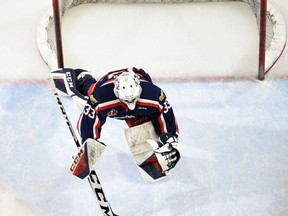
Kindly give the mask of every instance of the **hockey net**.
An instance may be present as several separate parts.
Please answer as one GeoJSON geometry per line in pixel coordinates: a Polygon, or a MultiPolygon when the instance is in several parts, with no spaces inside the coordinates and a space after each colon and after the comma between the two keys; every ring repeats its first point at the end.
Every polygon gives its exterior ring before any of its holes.
{"type": "Polygon", "coordinates": [[[258,79],[263,80],[266,73],[270,70],[280,57],[285,47],[286,41],[286,28],[284,20],[282,16],[271,4],[267,3],[267,0],[53,0],[53,7],[45,14],[40,23],[37,30],[37,44],[41,57],[51,70],[61,67],[63,64],[63,59],[61,35],[61,20],[67,11],[72,8],[82,4],[95,3],[152,3],[182,3],[205,2],[243,2],[248,4],[255,15],[259,32],[259,54],[258,79]]]}

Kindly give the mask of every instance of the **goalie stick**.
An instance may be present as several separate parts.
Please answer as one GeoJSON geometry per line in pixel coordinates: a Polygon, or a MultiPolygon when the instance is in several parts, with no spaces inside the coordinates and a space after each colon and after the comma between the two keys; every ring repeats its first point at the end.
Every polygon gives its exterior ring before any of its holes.
{"type": "MultiPolygon", "coordinates": [[[[92,169],[88,177],[88,180],[91,187],[96,197],[101,209],[104,216],[118,216],[113,212],[111,207],[104,193],[102,186],[98,177],[94,169],[92,169]]],[[[52,88],[54,95],[56,98],[58,104],[65,119],[67,125],[73,137],[75,143],[78,148],[80,147],[80,143],[72,126],[62,102],[59,96],[52,80],[50,79],[51,88],[52,88]]]]}
{"type": "MultiPolygon", "coordinates": [[[[98,177],[94,169],[92,169],[88,177],[88,180],[91,187],[96,197],[101,209],[104,216],[118,216],[113,212],[111,207],[104,193],[102,186],[98,177]]],[[[52,0],[54,17],[55,31],[56,40],[57,44],[58,67],[63,69],[64,65],[63,60],[62,43],[61,36],[61,31],[59,3],[58,0],[52,0]]],[[[56,88],[52,79],[49,79],[49,82],[61,111],[65,119],[67,125],[70,131],[76,145],[78,149],[81,145],[76,134],[72,125],[69,119],[63,104],[59,96],[56,88]]]]}

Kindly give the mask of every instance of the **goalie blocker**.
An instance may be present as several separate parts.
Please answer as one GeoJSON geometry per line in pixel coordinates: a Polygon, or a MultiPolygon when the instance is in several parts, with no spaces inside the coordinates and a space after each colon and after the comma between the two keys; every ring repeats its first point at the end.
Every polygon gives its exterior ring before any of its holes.
{"type": "Polygon", "coordinates": [[[106,147],[106,145],[93,139],[88,138],[78,150],[78,153],[73,157],[73,161],[69,169],[72,174],[82,179],[83,179],[89,175],[96,161],[101,155],[104,151],[106,147]]]}

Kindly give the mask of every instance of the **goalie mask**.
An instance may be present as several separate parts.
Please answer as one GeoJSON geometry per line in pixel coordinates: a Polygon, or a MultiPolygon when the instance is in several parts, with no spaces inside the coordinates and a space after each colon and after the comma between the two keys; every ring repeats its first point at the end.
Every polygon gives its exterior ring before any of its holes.
{"type": "Polygon", "coordinates": [[[126,104],[130,110],[134,110],[136,105],[136,103],[140,96],[142,89],[141,89],[139,77],[134,73],[134,72],[130,71],[129,72],[125,72],[121,73],[118,77],[116,77],[114,84],[114,92],[117,98],[126,104]]]}

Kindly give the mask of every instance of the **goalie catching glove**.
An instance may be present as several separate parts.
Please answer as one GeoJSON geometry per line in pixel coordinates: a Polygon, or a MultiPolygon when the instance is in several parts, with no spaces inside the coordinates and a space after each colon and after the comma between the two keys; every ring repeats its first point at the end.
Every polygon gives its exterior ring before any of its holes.
{"type": "Polygon", "coordinates": [[[162,134],[159,138],[159,141],[155,141],[151,139],[146,140],[151,146],[153,149],[159,163],[163,171],[164,172],[168,171],[175,167],[178,162],[180,159],[180,155],[179,150],[178,141],[173,135],[169,133],[164,133],[166,134],[162,134]]]}

